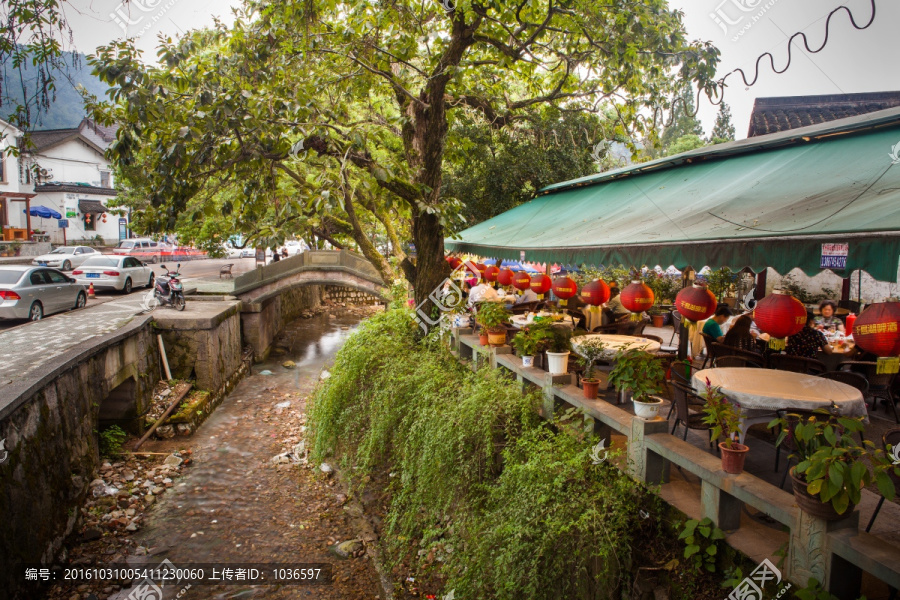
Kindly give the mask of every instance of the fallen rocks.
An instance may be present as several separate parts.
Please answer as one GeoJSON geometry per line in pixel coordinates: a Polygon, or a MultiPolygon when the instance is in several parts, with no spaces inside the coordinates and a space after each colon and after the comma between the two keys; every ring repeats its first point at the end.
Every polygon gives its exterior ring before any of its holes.
{"type": "Polygon", "coordinates": [[[175,454],[170,454],[163,462],[164,465],[174,467],[178,467],[182,465],[183,459],[175,454]]]}
{"type": "Polygon", "coordinates": [[[364,548],[362,541],[358,539],[352,539],[332,545],[328,549],[329,552],[342,559],[347,559],[358,555],[364,548]]]}
{"type": "Polygon", "coordinates": [[[292,369],[296,367],[296,363],[294,361],[288,360],[282,363],[283,368],[292,369]]]}

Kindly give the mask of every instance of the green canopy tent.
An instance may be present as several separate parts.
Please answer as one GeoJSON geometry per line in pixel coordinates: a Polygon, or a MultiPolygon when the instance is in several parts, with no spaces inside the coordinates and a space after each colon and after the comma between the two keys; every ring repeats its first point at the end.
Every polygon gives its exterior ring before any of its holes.
{"type": "Polygon", "coordinates": [[[524,250],[529,261],[625,266],[728,267],[736,271],[748,267],[757,273],[769,266],[782,274],[798,267],[810,276],[822,271],[823,244],[847,244],[846,265],[834,271],[847,277],[858,268],[883,281],[897,281],[900,255],[900,109],[890,109],[846,119],[705,148],[609,172],[548,186],[529,202],[461,232],[458,238],[445,240],[448,250],[516,260],[524,250]]]}

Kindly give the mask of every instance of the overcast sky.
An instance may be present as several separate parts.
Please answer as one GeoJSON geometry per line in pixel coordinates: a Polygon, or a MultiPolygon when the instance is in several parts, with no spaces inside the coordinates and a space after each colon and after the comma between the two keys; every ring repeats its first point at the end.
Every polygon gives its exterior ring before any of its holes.
{"type": "MultiPolygon", "coordinates": [[[[832,16],[828,45],[818,54],[807,54],[800,39],[794,40],[791,67],[783,75],[773,73],[767,59],[761,62],[759,81],[751,87],[745,87],[738,73],[729,77],[725,100],[731,106],[738,139],[746,136],[750,113],[756,97],[847,93],[900,90],[900,70],[894,53],[900,21],[900,3],[895,0],[877,0],[875,22],[867,29],[858,32],[852,26],[845,10],[832,16]]],[[[871,0],[669,0],[670,5],[684,12],[685,25],[691,38],[712,41],[721,51],[720,77],[736,68],[744,68],[752,80],[756,57],[768,51],[772,53],[779,71],[787,64],[787,40],[798,30],[806,34],[813,49],[818,48],[824,39],[826,18],[829,12],[842,5],[849,7],[858,25],[864,25],[871,17],[871,0]]],[[[231,6],[239,6],[238,0],[130,0],[127,4],[117,0],[69,0],[66,12],[74,31],[75,48],[86,53],[123,35],[138,36],[138,44],[148,61],[154,60],[157,35],[176,36],[183,31],[212,25],[215,16],[230,24],[232,20],[231,6]]],[[[704,100],[700,113],[707,135],[711,130],[717,109],[704,100]]]]}

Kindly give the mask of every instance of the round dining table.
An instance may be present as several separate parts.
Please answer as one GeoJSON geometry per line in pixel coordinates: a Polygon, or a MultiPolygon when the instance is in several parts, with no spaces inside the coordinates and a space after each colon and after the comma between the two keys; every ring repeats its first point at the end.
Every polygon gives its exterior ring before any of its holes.
{"type": "Polygon", "coordinates": [[[553,323],[555,325],[562,325],[574,330],[574,325],[570,316],[564,313],[558,313],[554,315],[558,318],[552,319],[554,314],[547,311],[540,311],[542,312],[516,315],[510,316],[510,322],[515,326],[519,328],[525,327],[533,323],[535,318],[546,319],[551,319],[553,323]]]}
{"type": "Polygon", "coordinates": [[[581,343],[587,340],[600,340],[604,345],[602,357],[607,360],[612,360],[620,350],[638,349],[651,353],[657,353],[660,349],[660,343],[650,339],[637,336],[633,336],[609,334],[589,334],[575,337],[571,340],[571,344],[575,352],[578,353],[578,349],[581,343]]]}
{"type": "Polygon", "coordinates": [[[743,367],[708,368],[697,372],[692,377],[693,387],[698,394],[705,392],[707,381],[714,387],[718,387],[727,399],[740,407],[742,414],[740,440],[742,444],[750,426],[759,423],[767,423],[776,418],[775,411],[781,410],[810,412],[822,408],[828,408],[834,403],[842,416],[864,417],[864,422],[868,422],[867,409],[862,393],[852,386],[829,379],[789,371],[743,367]]]}

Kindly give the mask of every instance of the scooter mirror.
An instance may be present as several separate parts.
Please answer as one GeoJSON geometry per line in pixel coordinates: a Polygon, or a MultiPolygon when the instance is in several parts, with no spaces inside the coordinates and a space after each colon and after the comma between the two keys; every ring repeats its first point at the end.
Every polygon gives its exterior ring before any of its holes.
{"type": "Polygon", "coordinates": [[[168,271],[167,267],[165,266],[167,265],[161,264],[160,267],[165,270],[168,271]]]}
{"type": "Polygon", "coordinates": [[[176,271],[180,271],[180,262],[176,267],[176,271]]]}

